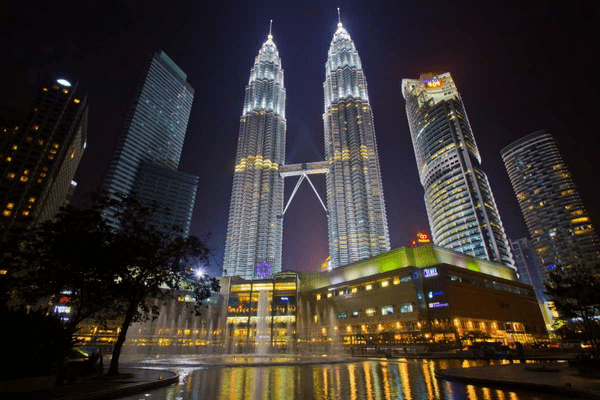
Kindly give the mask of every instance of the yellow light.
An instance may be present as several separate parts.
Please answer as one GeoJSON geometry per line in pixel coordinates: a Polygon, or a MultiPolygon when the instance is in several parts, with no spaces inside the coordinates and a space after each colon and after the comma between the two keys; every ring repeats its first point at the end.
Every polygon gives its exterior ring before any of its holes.
{"type": "Polygon", "coordinates": [[[14,173],[8,173],[7,177],[10,179],[14,179],[16,176],[16,174],[14,173]]]}
{"type": "Polygon", "coordinates": [[[78,99],[74,99],[74,103],[80,103],[80,100],[78,99]]]}
{"type": "Polygon", "coordinates": [[[14,207],[14,203],[8,203],[6,207],[8,209],[12,210],[14,207]]]}
{"type": "Polygon", "coordinates": [[[30,212],[28,211],[23,211],[22,214],[24,216],[28,216],[30,212]]]}
{"type": "Polygon", "coordinates": [[[23,176],[20,177],[20,181],[23,182],[27,182],[29,178],[28,177],[23,175],[23,176]]]}
{"type": "Polygon", "coordinates": [[[321,294],[317,294],[316,296],[316,300],[321,300],[322,297],[321,294]]]}
{"type": "Polygon", "coordinates": [[[571,223],[578,223],[590,221],[588,217],[579,217],[581,218],[576,218],[572,220],[571,219],[571,223]]]}
{"type": "Polygon", "coordinates": [[[12,160],[12,156],[11,158],[10,156],[6,158],[6,160],[7,162],[11,162],[12,160]]]}
{"type": "Polygon", "coordinates": [[[3,212],[3,216],[6,216],[7,217],[11,215],[12,211],[8,210],[4,210],[3,212]]]}
{"type": "Polygon", "coordinates": [[[389,284],[389,282],[387,281],[383,281],[381,284],[382,287],[387,287],[389,284]]]}
{"type": "Polygon", "coordinates": [[[333,294],[330,292],[328,293],[327,294],[327,298],[331,298],[333,294]]]}
{"type": "Polygon", "coordinates": [[[356,293],[358,292],[358,288],[356,287],[355,287],[351,289],[351,293],[356,293]]]}
{"type": "Polygon", "coordinates": [[[371,286],[370,284],[366,286],[366,290],[371,290],[372,288],[372,284],[371,286]]]}

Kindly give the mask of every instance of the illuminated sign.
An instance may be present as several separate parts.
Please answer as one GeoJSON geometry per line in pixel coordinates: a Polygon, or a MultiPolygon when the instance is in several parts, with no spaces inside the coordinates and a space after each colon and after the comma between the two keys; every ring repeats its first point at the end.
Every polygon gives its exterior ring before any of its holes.
{"type": "Polygon", "coordinates": [[[425,84],[427,88],[433,88],[441,86],[441,80],[437,77],[435,77],[431,79],[427,79],[423,81],[425,84]]]}
{"type": "Polygon", "coordinates": [[[270,274],[271,270],[271,266],[268,262],[264,261],[259,263],[258,264],[256,268],[256,272],[259,277],[264,278],[268,276],[270,274]]]}
{"type": "Polygon", "coordinates": [[[71,312],[71,308],[67,306],[56,306],[55,309],[57,313],[62,314],[67,314],[71,312]]]}
{"type": "Polygon", "coordinates": [[[446,307],[450,304],[447,303],[433,302],[431,303],[429,303],[429,308],[435,308],[446,307]]]}
{"type": "Polygon", "coordinates": [[[443,291],[435,292],[431,292],[431,290],[428,294],[428,296],[430,299],[434,297],[435,296],[439,296],[444,294],[444,292],[443,291]]]}
{"type": "Polygon", "coordinates": [[[420,232],[416,234],[417,238],[417,242],[420,243],[430,243],[431,241],[428,234],[426,233],[420,232]]]}
{"type": "Polygon", "coordinates": [[[423,271],[424,277],[430,277],[437,276],[438,274],[438,272],[436,268],[430,268],[428,269],[424,269],[423,271]]]}

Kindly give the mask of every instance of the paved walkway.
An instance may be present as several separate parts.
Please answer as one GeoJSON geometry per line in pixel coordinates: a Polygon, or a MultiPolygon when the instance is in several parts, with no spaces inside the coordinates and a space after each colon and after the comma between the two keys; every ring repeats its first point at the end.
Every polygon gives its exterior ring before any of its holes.
{"type": "Polygon", "coordinates": [[[600,399],[600,378],[580,376],[576,368],[571,368],[565,363],[532,363],[522,364],[517,362],[513,364],[467,368],[463,369],[451,369],[436,371],[436,377],[443,379],[453,380],[482,385],[507,386],[518,387],[538,391],[549,392],[582,398],[600,399]]]}
{"type": "Polygon", "coordinates": [[[154,370],[130,368],[119,368],[120,373],[119,377],[82,380],[40,391],[13,393],[8,394],[4,393],[0,393],[0,398],[8,400],[34,400],[105,400],[142,392],[159,387],[166,386],[178,382],[179,376],[173,372],[164,370],[154,370]]]}

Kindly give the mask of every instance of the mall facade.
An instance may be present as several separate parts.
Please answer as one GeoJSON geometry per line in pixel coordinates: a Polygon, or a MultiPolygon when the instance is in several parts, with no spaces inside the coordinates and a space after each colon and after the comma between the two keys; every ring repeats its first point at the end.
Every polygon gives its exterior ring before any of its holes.
{"type": "MultiPolygon", "coordinates": [[[[132,326],[126,345],[202,347],[207,351],[253,352],[260,342],[272,351],[303,351],[308,347],[319,348],[330,345],[357,348],[364,346],[411,346],[431,343],[465,346],[475,341],[485,340],[510,344],[515,342],[530,343],[549,340],[547,330],[533,287],[519,282],[513,268],[429,244],[416,247],[403,247],[345,266],[317,273],[280,272],[266,279],[248,280],[237,277],[221,277],[221,291],[207,301],[201,317],[188,316],[183,306],[193,298],[182,293],[177,304],[164,305],[156,322],[132,326]]],[[[107,334],[103,341],[109,344],[113,335],[107,334]]]]}

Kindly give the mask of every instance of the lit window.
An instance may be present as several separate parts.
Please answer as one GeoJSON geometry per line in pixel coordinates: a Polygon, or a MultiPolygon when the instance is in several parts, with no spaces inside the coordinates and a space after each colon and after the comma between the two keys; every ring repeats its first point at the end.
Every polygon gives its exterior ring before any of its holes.
{"type": "Polygon", "coordinates": [[[11,215],[12,211],[8,210],[4,210],[3,212],[3,216],[6,216],[7,217],[11,215]]]}
{"type": "Polygon", "coordinates": [[[408,313],[413,311],[413,307],[412,304],[402,304],[400,307],[400,312],[403,313],[408,313]]]}
{"type": "Polygon", "coordinates": [[[78,99],[74,99],[74,103],[80,103],[80,100],[78,99]]]}
{"type": "Polygon", "coordinates": [[[53,148],[59,149],[57,148],[59,148],[59,144],[55,143],[53,144],[53,148]]]}
{"type": "Polygon", "coordinates": [[[398,285],[400,282],[400,281],[399,277],[394,277],[393,282],[394,285],[398,285]]]}
{"type": "Polygon", "coordinates": [[[29,203],[34,203],[36,199],[35,197],[30,197],[29,199],[29,203]]]}
{"type": "Polygon", "coordinates": [[[47,176],[47,174],[43,172],[41,174],[40,172],[40,177],[42,177],[42,178],[47,176]]]}
{"type": "Polygon", "coordinates": [[[63,89],[63,93],[66,94],[68,94],[69,91],[67,89],[63,89]]]}
{"type": "Polygon", "coordinates": [[[20,181],[23,182],[27,182],[29,178],[28,177],[23,175],[23,176],[20,177],[20,181]]]}
{"type": "Polygon", "coordinates": [[[41,169],[44,171],[48,171],[48,167],[46,166],[45,166],[41,169]]]}
{"type": "Polygon", "coordinates": [[[26,137],[27,142],[32,142],[33,140],[33,138],[31,137],[26,137]]]}
{"type": "Polygon", "coordinates": [[[53,160],[54,159],[54,155],[49,155],[48,158],[49,160],[53,160]]]}
{"type": "Polygon", "coordinates": [[[318,315],[316,314],[314,315],[313,316],[313,320],[315,324],[318,323],[318,315]]]}
{"type": "Polygon", "coordinates": [[[372,285],[370,284],[365,286],[367,287],[365,289],[367,290],[371,290],[372,289],[372,285]]]}
{"type": "Polygon", "coordinates": [[[26,168],[23,172],[24,175],[28,175],[29,174],[29,170],[27,169],[26,168]]]}
{"type": "Polygon", "coordinates": [[[74,157],[76,150],[74,147],[71,152],[70,157],[71,159],[74,158],[74,157]]]}
{"type": "Polygon", "coordinates": [[[327,294],[327,298],[330,298],[334,295],[330,292],[328,293],[327,294]]]}
{"type": "Polygon", "coordinates": [[[38,140],[37,144],[39,145],[43,145],[44,143],[44,141],[40,139],[41,140],[38,140]]]}
{"type": "Polygon", "coordinates": [[[317,294],[316,296],[316,300],[321,300],[322,297],[321,294],[317,294]]]}
{"type": "Polygon", "coordinates": [[[8,173],[7,176],[9,179],[14,179],[16,176],[16,174],[14,173],[8,173]]]}
{"type": "Polygon", "coordinates": [[[11,209],[11,211],[14,207],[14,203],[8,203],[6,207],[7,209],[11,209]]]}
{"type": "Polygon", "coordinates": [[[339,296],[340,294],[340,296],[344,294],[344,290],[340,290],[338,293],[339,296]]]}
{"type": "Polygon", "coordinates": [[[39,128],[39,126],[38,125],[34,125],[33,128],[33,129],[37,131],[39,128]]]}
{"type": "Polygon", "coordinates": [[[24,216],[28,216],[30,212],[28,211],[23,211],[22,214],[24,216]]]}
{"type": "Polygon", "coordinates": [[[387,306],[383,306],[381,309],[381,314],[384,315],[393,314],[394,312],[392,304],[387,306]]]}
{"type": "Polygon", "coordinates": [[[389,281],[385,281],[381,282],[381,287],[387,287],[389,285],[389,281]]]}
{"type": "Polygon", "coordinates": [[[17,145],[13,145],[12,148],[12,150],[17,150],[18,148],[18,146],[17,145]]]}
{"type": "Polygon", "coordinates": [[[351,293],[356,293],[358,292],[358,288],[356,287],[355,287],[351,289],[351,293]]]}
{"type": "Polygon", "coordinates": [[[7,162],[11,162],[12,161],[12,157],[7,157],[6,160],[7,162]]]}
{"type": "Polygon", "coordinates": [[[371,317],[375,315],[375,308],[367,308],[365,311],[366,316],[371,317]]]}

